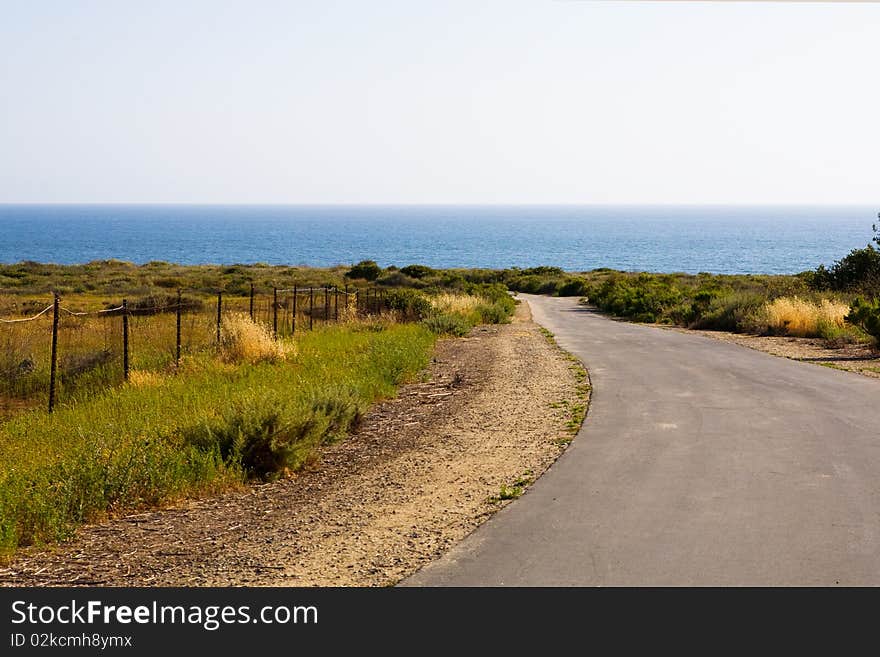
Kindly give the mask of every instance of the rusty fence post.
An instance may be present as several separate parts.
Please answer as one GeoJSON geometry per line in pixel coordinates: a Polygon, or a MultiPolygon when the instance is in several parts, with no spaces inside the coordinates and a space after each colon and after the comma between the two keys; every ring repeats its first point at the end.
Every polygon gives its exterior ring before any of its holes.
{"type": "Polygon", "coordinates": [[[291,333],[295,335],[296,325],[297,301],[298,293],[297,285],[294,285],[293,298],[292,316],[291,327],[291,333]]]}
{"type": "Polygon", "coordinates": [[[221,336],[221,323],[222,301],[222,291],[218,291],[217,300],[216,328],[216,342],[218,346],[220,344],[221,336]]]}
{"type": "Polygon", "coordinates": [[[130,374],[129,345],[129,317],[127,305],[127,300],[123,298],[122,303],[123,337],[123,365],[124,381],[128,382],[130,374]]]}
{"type": "Polygon", "coordinates": [[[177,294],[176,321],[176,338],[175,361],[175,366],[179,369],[181,357],[181,330],[182,308],[182,293],[180,289],[178,289],[177,294]]]}
{"type": "Polygon", "coordinates": [[[59,295],[53,292],[53,320],[51,349],[50,378],[48,408],[49,413],[53,413],[55,402],[55,396],[57,365],[58,326],[59,322],[59,295]]]}
{"type": "Polygon", "coordinates": [[[276,340],[278,336],[278,318],[277,313],[278,309],[277,294],[277,287],[273,287],[273,309],[272,313],[273,323],[273,336],[276,340]]]}

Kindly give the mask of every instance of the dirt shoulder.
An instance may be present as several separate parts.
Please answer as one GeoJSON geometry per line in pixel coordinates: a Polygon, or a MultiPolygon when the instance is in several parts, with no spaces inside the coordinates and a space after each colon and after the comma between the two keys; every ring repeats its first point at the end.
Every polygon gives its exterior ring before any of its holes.
{"type": "Polygon", "coordinates": [[[565,425],[570,419],[568,408],[580,403],[572,362],[543,336],[522,303],[512,324],[476,328],[466,339],[441,340],[423,382],[403,386],[398,397],[374,406],[355,435],[323,450],[319,462],[310,470],[286,479],[214,498],[82,528],[71,542],[50,551],[26,550],[0,572],[0,585],[37,586],[76,585],[161,586],[377,586],[393,584],[443,553],[507,502],[494,500],[503,488],[538,476],[557,458],[571,434],[565,425]]]}
{"type": "Polygon", "coordinates": [[[698,334],[718,340],[734,343],[778,356],[854,372],[874,378],[880,378],[880,353],[865,344],[849,344],[833,345],[822,339],[779,336],[765,336],[749,335],[718,331],[674,329],[698,334]]]}

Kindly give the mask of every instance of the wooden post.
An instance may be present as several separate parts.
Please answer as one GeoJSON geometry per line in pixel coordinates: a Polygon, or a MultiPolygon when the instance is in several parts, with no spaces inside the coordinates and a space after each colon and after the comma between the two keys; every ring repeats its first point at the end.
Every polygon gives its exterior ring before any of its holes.
{"type": "Polygon", "coordinates": [[[325,286],[324,291],[324,318],[325,322],[329,320],[329,287],[325,286]]]}
{"type": "Polygon", "coordinates": [[[181,357],[181,329],[182,307],[182,293],[180,289],[178,289],[177,294],[176,323],[176,343],[175,360],[176,368],[179,369],[181,357]]]}
{"type": "Polygon", "coordinates": [[[298,292],[297,285],[294,285],[293,300],[292,317],[291,330],[292,334],[295,334],[296,323],[297,303],[298,292]]]}
{"type": "Polygon", "coordinates": [[[339,291],[338,286],[334,286],[334,320],[338,323],[339,317],[338,307],[339,295],[339,291]]]}
{"type": "Polygon", "coordinates": [[[278,320],[277,313],[278,309],[277,294],[277,287],[273,287],[273,335],[277,340],[278,334],[278,320]]]}
{"type": "Polygon", "coordinates": [[[221,338],[221,322],[222,300],[222,291],[218,291],[217,302],[216,329],[216,342],[219,346],[221,338]]]}
{"type": "Polygon", "coordinates": [[[253,321],[255,320],[254,301],[254,284],[251,282],[250,287],[249,311],[251,320],[253,321]]]}
{"type": "Polygon", "coordinates": [[[314,300],[314,288],[309,287],[309,292],[310,296],[309,307],[309,330],[313,330],[313,322],[314,300]]]}
{"type": "Polygon", "coordinates": [[[129,350],[129,317],[127,307],[127,300],[123,298],[122,303],[123,335],[123,359],[124,381],[128,382],[130,373],[129,350]]]}
{"type": "Polygon", "coordinates": [[[51,350],[50,379],[48,407],[48,412],[52,413],[54,409],[55,397],[57,362],[58,327],[59,323],[59,296],[56,292],[53,296],[53,320],[51,350]]]}

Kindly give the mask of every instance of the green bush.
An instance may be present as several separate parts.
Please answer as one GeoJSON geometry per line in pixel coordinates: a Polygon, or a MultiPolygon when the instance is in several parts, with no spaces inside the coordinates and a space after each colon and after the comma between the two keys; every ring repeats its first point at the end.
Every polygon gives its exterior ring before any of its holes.
{"type": "Polygon", "coordinates": [[[350,279],[361,279],[369,281],[374,281],[381,275],[382,270],[375,261],[369,260],[364,260],[353,266],[344,276],[350,279]]]}
{"type": "Polygon", "coordinates": [[[443,335],[464,336],[470,331],[473,325],[468,319],[458,314],[444,313],[431,316],[421,322],[430,331],[438,335],[443,335]]]}
{"type": "Polygon", "coordinates": [[[409,276],[400,271],[392,271],[386,270],[386,272],[376,280],[377,284],[387,288],[390,287],[424,288],[425,284],[420,280],[409,276]]]}
{"type": "Polygon", "coordinates": [[[512,278],[507,281],[507,288],[513,291],[535,294],[553,295],[557,292],[559,285],[559,279],[536,275],[524,275],[512,278]]]}
{"type": "Polygon", "coordinates": [[[880,299],[868,300],[860,298],[856,298],[851,305],[850,311],[846,318],[847,322],[859,327],[875,339],[875,341],[880,342],[880,299]]]}
{"type": "Polygon", "coordinates": [[[422,293],[416,290],[403,288],[404,289],[394,289],[388,290],[385,294],[385,303],[390,309],[400,312],[407,320],[420,320],[425,318],[433,313],[433,308],[429,299],[422,293]]]}
{"type": "Polygon", "coordinates": [[[511,315],[505,305],[497,302],[479,304],[475,310],[479,317],[479,322],[486,324],[501,324],[510,322],[511,315]]]}
{"type": "Polygon", "coordinates": [[[618,276],[614,276],[588,291],[589,300],[601,309],[620,317],[625,317],[638,322],[650,322],[671,321],[666,312],[679,304],[683,298],[683,293],[670,277],[661,275],[641,274],[633,278],[618,276]]]}
{"type": "Polygon", "coordinates": [[[574,278],[568,278],[557,288],[556,293],[559,297],[580,296],[585,296],[588,292],[588,285],[584,279],[574,278]]]}
{"type": "Polygon", "coordinates": [[[435,270],[429,267],[422,265],[410,265],[400,269],[401,273],[409,277],[417,279],[423,279],[435,273],[435,270]]]}
{"type": "Polygon", "coordinates": [[[814,289],[859,292],[870,295],[880,294],[880,251],[870,244],[862,249],[856,249],[827,269],[821,264],[809,278],[809,283],[814,289]]]}
{"type": "Polygon", "coordinates": [[[762,333],[766,331],[766,326],[760,327],[760,310],[769,297],[760,294],[739,292],[713,295],[690,323],[690,327],[696,329],[715,330],[735,332],[751,332],[762,333]]]}

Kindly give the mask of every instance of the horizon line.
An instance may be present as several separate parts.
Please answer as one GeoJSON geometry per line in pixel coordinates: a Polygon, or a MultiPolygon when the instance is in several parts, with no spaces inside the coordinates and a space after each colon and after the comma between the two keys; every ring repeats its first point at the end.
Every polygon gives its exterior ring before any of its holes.
{"type": "Polygon", "coordinates": [[[97,201],[23,201],[0,201],[0,207],[17,206],[90,206],[107,207],[156,206],[179,207],[868,207],[873,206],[880,207],[880,199],[877,203],[863,202],[808,202],[804,201],[778,202],[591,202],[384,202],[224,202],[112,201],[107,202],[97,201]]]}

